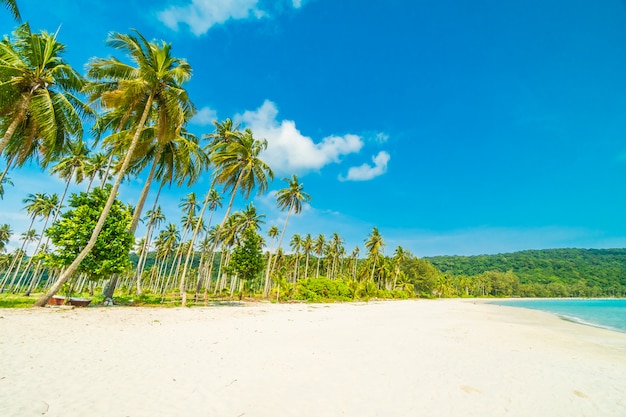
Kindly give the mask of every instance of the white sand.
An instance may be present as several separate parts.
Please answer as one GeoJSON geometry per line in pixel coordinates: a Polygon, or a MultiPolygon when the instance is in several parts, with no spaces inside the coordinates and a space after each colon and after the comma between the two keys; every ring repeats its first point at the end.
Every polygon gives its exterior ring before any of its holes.
{"type": "Polygon", "coordinates": [[[626,416],[626,334],[570,323],[541,312],[460,300],[412,301],[325,305],[280,305],[262,304],[184,309],[110,308],[0,310],[0,416],[105,416],[110,417],[207,416],[227,417],[340,416],[429,416],[565,416],[626,416]]]}

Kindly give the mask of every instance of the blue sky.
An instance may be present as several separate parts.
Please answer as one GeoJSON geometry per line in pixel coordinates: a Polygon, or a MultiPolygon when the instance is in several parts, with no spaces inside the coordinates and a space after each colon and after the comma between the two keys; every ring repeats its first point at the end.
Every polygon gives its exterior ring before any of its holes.
{"type": "MultiPolygon", "coordinates": [[[[108,32],[138,29],[144,36],[173,43],[173,54],[189,61],[195,71],[187,90],[199,111],[189,128],[195,134],[212,133],[212,119],[234,118],[270,143],[264,158],[277,174],[270,190],[285,188],[282,178],[297,174],[312,199],[301,215],[291,217],[287,234],[341,234],[348,252],[364,243],[373,226],[378,227],[386,243],[385,253],[390,255],[399,244],[418,256],[495,253],[558,247],[608,248],[626,246],[626,3],[620,0],[526,0],[518,3],[493,0],[378,0],[215,0],[139,1],[17,0],[23,16],[35,30],[58,31],[58,39],[67,46],[66,59],[81,71],[91,56],[122,56],[104,44],[108,32]]],[[[63,183],[31,166],[10,174],[16,187],[8,188],[0,207],[0,223],[10,223],[18,234],[28,225],[20,203],[27,193],[60,191],[63,183]]],[[[192,190],[202,197],[209,184],[208,176],[189,189],[170,188],[159,200],[170,222],[179,222],[178,200],[192,190]]],[[[277,210],[272,192],[252,199],[258,210],[266,214],[264,234],[271,225],[282,227],[285,214],[277,210]]],[[[134,204],[143,182],[140,177],[123,186],[121,198],[134,204]]],[[[15,25],[6,11],[0,11],[1,33],[9,33],[15,25]]]]}

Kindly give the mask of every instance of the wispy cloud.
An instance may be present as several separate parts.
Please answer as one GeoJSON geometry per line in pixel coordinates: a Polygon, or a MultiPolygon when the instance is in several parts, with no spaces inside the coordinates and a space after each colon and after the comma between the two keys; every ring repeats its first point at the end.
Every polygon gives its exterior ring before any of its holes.
{"type": "Polygon", "coordinates": [[[339,181],[367,181],[386,173],[388,163],[390,159],[390,155],[384,151],[380,151],[376,156],[372,157],[373,166],[366,163],[360,166],[350,168],[346,177],[339,175],[339,181]]]}
{"type": "Polygon", "coordinates": [[[277,120],[278,110],[273,102],[266,100],[261,107],[253,111],[247,111],[242,114],[235,116],[235,120],[252,129],[256,137],[268,139],[268,148],[263,155],[263,159],[278,173],[299,173],[314,170],[318,170],[328,164],[340,162],[342,156],[357,153],[361,150],[364,144],[360,136],[352,134],[330,136],[323,138],[320,142],[316,142],[310,137],[304,135],[298,130],[294,121],[288,120],[277,120]]]}
{"type": "Polygon", "coordinates": [[[301,8],[306,1],[300,0],[283,0],[271,5],[271,9],[260,0],[191,0],[191,3],[181,6],[171,6],[157,14],[159,20],[171,29],[177,31],[181,23],[187,25],[193,34],[197,36],[203,35],[216,25],[222,24],[230,20],[257,19],[268,18],[285,6],[296,9],[301,8]]]}

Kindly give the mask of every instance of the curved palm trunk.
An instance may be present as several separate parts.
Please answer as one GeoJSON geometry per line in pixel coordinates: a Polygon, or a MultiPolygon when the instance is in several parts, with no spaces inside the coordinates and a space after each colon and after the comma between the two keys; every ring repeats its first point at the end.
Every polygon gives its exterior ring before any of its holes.
{"type": "Polygon", "coordinates": [[[89,240],[87,244],[72,263],[68,267],[46,293],[35,302],[34,306],[44,307],[49,300],[74,273],[80,264],[91,251],[95,245],[98,237],[104,225],[110,211],[115,201],[119,187],[129,166],[135,150],[138,144],[141,131],[146,121],[150,111],[155,93],[151,93],[148,99],[141,118],[138,124],[136,132],[130,145],[108,199],[89,240]]]}
{"type": "Polygon", "coordinates": [[[26,116],[26,112],[31,100],[32,92],[27,96],[25,97],[21,104],[21,107],[19,111],[8,127],[0,143],[0,155],[2,155],[9,142],[16,130],[19,124],[23,121],[26,116]]]}
{"type": "Polygon", "coordinates": [[[148,193],[157,168],[160,156],[164,147],[160,146],[158,151],[154,158],[149,175],[142,190],[141,194],[135,209],[131,225],[130,230],[133,235],[134,236],[145,202],[147,198],[148,193]]]}
{"type": "MultiPolygon", "coordinates": [[[[17,156],[17,153],[16,153],[12,155],[7,163],[7,165],[3,171],[0,175],[0,185],[1,185],[7,173],[11,167],[14,161],[17,156]]],[[[1,152],[0,154],[1,156],[1,152]]]]}
{"type": "Polygon", "coordinates": [[[101,180],[100,188],[103,188],[107,181],[109,177],[109,173],[111,169],[113,158],[113,154],[112,152],[109,156],[108,162],[107,163],[107,167],[103,176],[101,180]]]}

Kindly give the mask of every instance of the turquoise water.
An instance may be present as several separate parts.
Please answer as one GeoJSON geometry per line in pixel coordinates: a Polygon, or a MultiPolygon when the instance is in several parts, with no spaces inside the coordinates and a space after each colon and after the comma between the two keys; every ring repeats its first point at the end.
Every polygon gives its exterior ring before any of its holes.
{"type": "Polygon", "coordinates": [[[521,307],[545,311],[553,313],[565,319],[574,321],[585,324],[626,332],[626,299],[542,299],[499,301],[494,303],[500,305],[521,307]]]}

